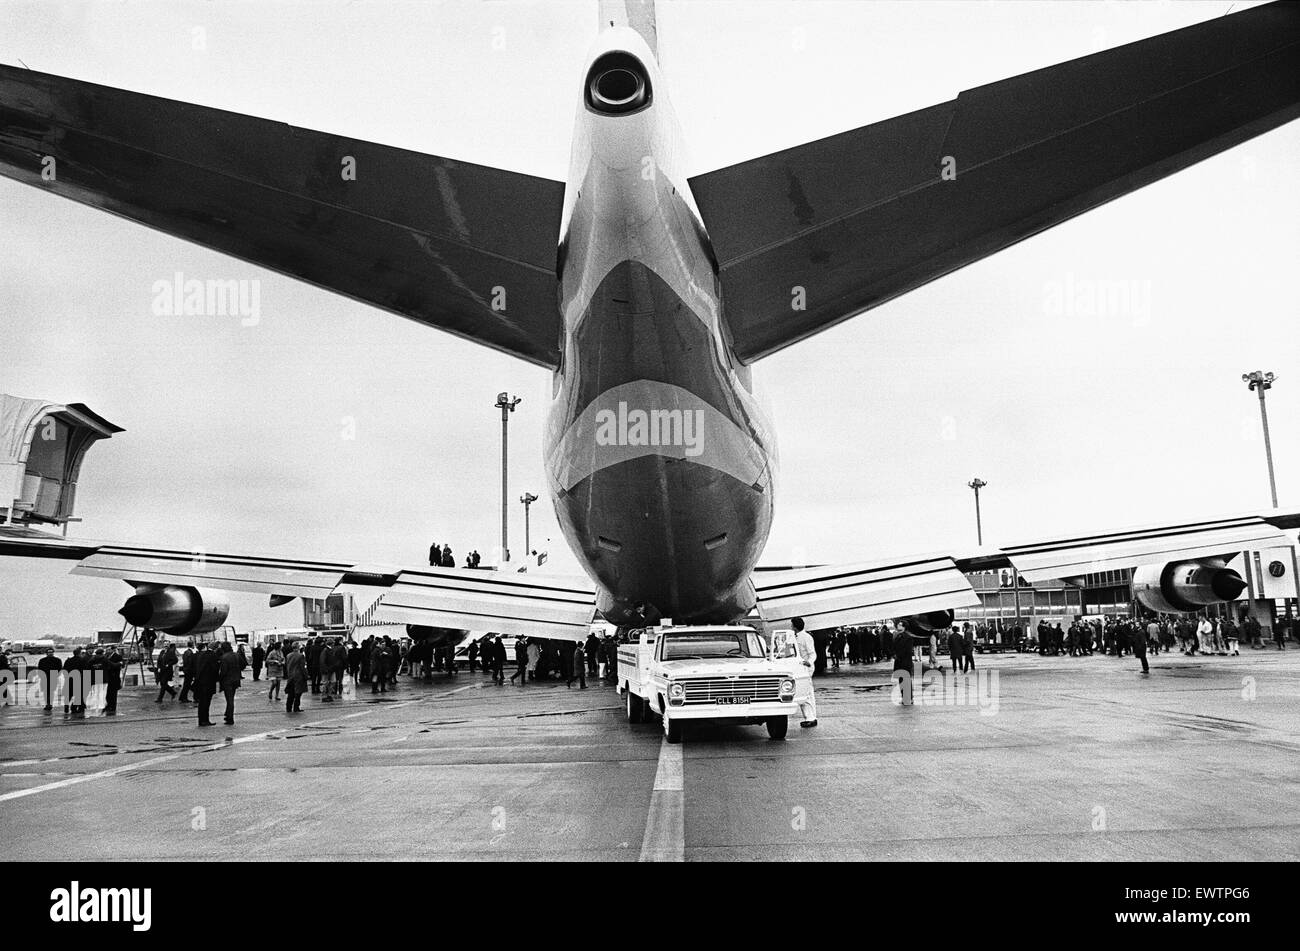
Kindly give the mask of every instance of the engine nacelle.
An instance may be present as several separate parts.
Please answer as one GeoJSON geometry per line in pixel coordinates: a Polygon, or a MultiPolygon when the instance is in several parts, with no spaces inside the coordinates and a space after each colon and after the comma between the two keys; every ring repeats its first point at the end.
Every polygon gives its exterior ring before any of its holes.
{"type": "Polygon", "coordinates": [[[650,104],[652,94],[649,76],[644,66],[634,55],[621,51],[610,51],[599,57],[590,68],[586,83],[586,104],[593,111],[606,115],[627,115],[638,111],[650,104]]]}
{"type": "Polygon", "coordinates": [[[1209,604],[1236,599],[1246,587],[1246,583],[1236,571],[1227,567],[1221,559],[1175,562],[1140,567],[1134,571],[1131,584],[1134,597],[1148,609],[1161,613],[1192,613],[1209,604]]]}
{"type": "Polygon", "coordinates": [[[948,629],[954,622],[954,611],[950,610],[935,611],[906,617],[902,619],[902,624],[910,633],[928,638],[930,634],[948,629]]]}
{"type": "Polygon", "coordinates": [[[178,636],[207,633],[220,627],[227,619],[230,607],[228,596],[225,592],[212,589],[154,584],[137,584],[135,594],[128,599],[119,612],[129,623],[138,627],[146,627],[178,636]]]}

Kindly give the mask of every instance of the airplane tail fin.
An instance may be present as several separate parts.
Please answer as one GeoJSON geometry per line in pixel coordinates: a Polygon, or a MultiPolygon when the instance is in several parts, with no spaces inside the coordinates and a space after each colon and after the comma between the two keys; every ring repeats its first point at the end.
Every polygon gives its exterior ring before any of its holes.
{"type": "Polygon", "coordinates": [[[657,56],[657,30],[655,0],[599,0],[599,10],[600,26],[602,30],[612,27],[629,27],[638,33],[657,56]]]}

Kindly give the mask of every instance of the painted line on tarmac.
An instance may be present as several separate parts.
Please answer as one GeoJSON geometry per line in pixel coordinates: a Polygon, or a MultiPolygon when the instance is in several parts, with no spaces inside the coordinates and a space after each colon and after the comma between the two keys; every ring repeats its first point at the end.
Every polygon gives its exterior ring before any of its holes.
{"type": "MultiPolygon", "coordinates": [[[[291,732],[301,727],[295,724],[284,728],[236,738],[179,751],[150,759],[123,765],[92,773],[75,776],[47,784],[0,794],[0,803],[59,789],[95,780],[109,778],[128,772],[142,769],[202,752],[213,752],[236,745],[263,740],[275,735],[291,732]]],[[[393,710],[419,703],[426,699],[434,699],[450,694],[440,694],[430,698],[416,698],[391,704],[375,705],[353,714],[316,721],[308,725],[314,726],[339,720],[355,718],[385,709],[393,710]]],[[[466,688],[458,688],[457,692],[466,688]]]]}
{"type": "Polygon", "coordinates": [[[662,742],[639,860],[643,862],[684,862],[684,776],[682,746],[678,744],[668,744],[666,737],[662,742]]]}

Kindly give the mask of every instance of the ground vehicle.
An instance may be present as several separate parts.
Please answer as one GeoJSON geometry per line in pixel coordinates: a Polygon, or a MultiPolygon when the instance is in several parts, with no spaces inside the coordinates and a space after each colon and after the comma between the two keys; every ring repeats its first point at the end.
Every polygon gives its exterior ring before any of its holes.
{"type": "Polygon", "coordinates": [[[718,626],[665,626],[632,631],[633,641],[620,646],[618,660],[619,691],[624,694],[628,723],[643,722],[651,712],[660,715],[668,743],[681,742],[683,722],[700,720],[766,725],[771,739],[785,738],[789,716],[799,711],[794,701],[795,683],[786,660],[774,658],[752,627],[722,625],[718,626]]]}

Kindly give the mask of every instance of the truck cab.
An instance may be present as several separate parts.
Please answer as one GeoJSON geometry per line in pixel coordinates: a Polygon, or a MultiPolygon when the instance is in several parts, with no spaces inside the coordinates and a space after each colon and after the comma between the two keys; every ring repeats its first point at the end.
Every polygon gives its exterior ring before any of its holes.
{"type": "Polygon", "coordinates": [[[752,627],[736,625],[696,626],[662,626],[631,631],[632,641],[619,647],[619,690],[625,695],[628,723],[640,723],[652,715],[660,716],[668,743],[680,742],[683,722],[701,720],[739,724],[765,724],[771,739],[783,739],[787,733],[788,717],[799,712],[794,700],[795,683],[788,660],[774,656],[771,648],[752,627]]]}

